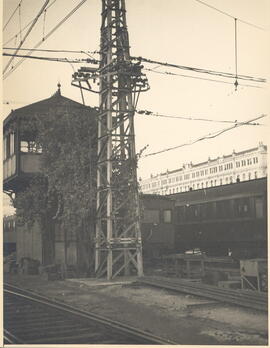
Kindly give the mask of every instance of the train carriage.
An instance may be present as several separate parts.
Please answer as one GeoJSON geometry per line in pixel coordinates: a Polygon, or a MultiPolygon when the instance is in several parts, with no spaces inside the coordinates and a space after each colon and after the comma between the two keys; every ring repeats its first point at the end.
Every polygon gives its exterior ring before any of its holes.
{"type": "Polygon", "coordinates": [[[175,250],[179,252],[183,252],[190,249],[198,248],[210,256],[219,256],[231,254],[238,259],[258,257],[266,257],[267,253],[267,178],[260,179],[242,182],[232,184],[176,194],[170,196],[175,202],[174,212],[175,218],[175,250]]]}

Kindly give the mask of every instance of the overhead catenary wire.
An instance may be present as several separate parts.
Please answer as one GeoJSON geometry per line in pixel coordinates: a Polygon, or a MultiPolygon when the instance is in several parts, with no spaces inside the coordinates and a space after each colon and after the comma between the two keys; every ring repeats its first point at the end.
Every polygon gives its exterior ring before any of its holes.
{"type": "MultiPolygon", "coordinates": [[[[21,48],[18,50],[23,51],[30,51],[30,50],[34,52],[43,52],[60,53],[70,53],[93,54],[97,54],[101,52],[97,51],[79,50],[74,50],[56,49],[43,49],[25,48],[21,48]]],[[[8,50],[13,50],[17,48],[9,47],[3,47],[3,49],[8,50]]]]}
{"type": "Polygon", "coordinates": [[[80,64],[84,62],[85,63],[99,64],[99,61],[89,58],[82,59],[84,58],[78,59],[74,58],[58,57],[48,57],[38,56],[26,55],[12,54],[3,52],[3,56],[8,56],[22,58],[27,58],[32,59],[49,61],[53,62],[72,63],[80,63],[80,64]]]}
{"type": "MultiPolygon", "coordinates": [[[[48,32],[46,36],[33,47],[33,49],[29,50],[27,53],[28,56],[32,54],[33,50],[37,48],[49,37],[64,23],[83,5],[87,0],[83,0],[71,10],[55,27],[48,32]]],[[[5,79],[21,65],[25,58],[23,58],[15,65],[14,65],[13,69],[8,71],[4,77],[3,79],[5,79]]]]}
{"type": "Polygon", "coordinates": [[[3,28],[3,30],[5,30],[7,26],[10,22],[13,17],[18,9],[19,9],[23,0],[20,0],[19,4],[17,6],[14,11],[13,11],[11,15],[7,21],[3,28]]]}
{"type": "Polygon", "coordinates": [[[44,10],[43,23],[42,37],[43,39],[45,35],[45,31],[46,19],[47,10],[46,9],[44,10]]]}
{"type": "MultiPolygon", "coordinates": [[[[131,57],[131,59],[140,61],[152,64],[156,64],[157,65],[171,67],[184,70],[192,71],[194,72],[207,74],[224,77],[227,78],[235,78],[235,74],[230,73],[226,72],[217,71],[206,69],[194,67],[185,66],[172,63],[163,62],[157,61],[143,57],[139,56],[141,57],[131,57]]],[[[252,76],[244,75],[238,75],[238,79],[245,80],[247,80],[255,82],[266,82],[266,79],[262,78],[256,78],[252,76]]]]}
{"type": "Polygon", "coordinates": [[[143,155],[141,158],[144,158],[160,154],[166,152],[174,150],[185,146],[189,146],[201,141],[209,139],[212,139],[221,135],[238,127],[240,127],[246,125],[250,123],[258,120],[267,116],[268,115],[263,114],[255,118],[253,118],[249,120],[235,124],[234,125],[227,128],[222,129],[212,133],[209,133],[196,139],[182,144],[167,148],[154,152],[143,155]]]}
{"type": "Polygon", "coordinates": [[[237,91],[238,81],[238,65],[237,65],[238,63],[237,58],[238,60],[237,53],[238,53],[237,50],[237,18],[234,18],[234,24],[235,40],[235,84],[234,82],[235,87],[235,91],[237,91]]]}
{"type": "MultiPolygon", "coordinates": [[[[219,83],[234,85],[234,83],[232,82],[220,80],[213,79],[201,77],[188,75],[175,73],[166,71],[158,71],[153,69],[147,68],[143,68],[143,70],[151,72],[158,74],[169,75],[173,76],[177,76],[181,77],[190,78],[202,80],[219,83]]],[[[262,88],[262,87],[254,85],[245,84],[241,83],[241,86],[245,87],[262,88]]]]}
{"type": "Polygon", "coordinates": [[[18,47],[15,51],[13,55],[8,62],[5,67],[3,71],[3,73],[4,75],[11,64],[16,54],[25,41],[35,25],[41,15],[46,7],[50,0],[46,0],[42,7],[38,13],[34,20],[30,26],[28,30],[23,38],[23,40],[22,38],[18,47]]]}
{"type": "Polygon", "coordinates": [[[20,37],[20,41],[22,41],[22,33],[21,28],[22,30],[21,21],[21,3],[20,1],[19,8],[19,12],[18,10],[19,16],[19,26],[20,30],[19,33],[20,37]]]}
{"type": "MultiPolygon", "coordinates": [[[[147,110],[135,110],[136,113],[140,115],[144,115],[152,117],[169,118],[181,120],[195,121],[210,122],[217,123],[236,124],[241,124],[244,122],[238,122],[237,120],[233,121],[227,120],[222,120],[206,118],[199,117],[185,116],[178,116],[163,114],[147,110]]],[[[247,125],[258,126],[262,125],[259,123],[257,123],[249,122],[247,125]]]]}
{"type": "Polygon", "coordinates": [[[247,21],[236,17],[230,14],[215,7],[201,0],[194,0],[201,4],[206,6],[222,14],[234,19],[236,18],[241,22],[248,25],[261,30],[265,30],[264,28],[247,21]]]}
{"type": "MultiPolygon", "coordinates": [[[[7,40],[4,44],[5,45],[7,45],[9,43],[19,35],[20,31],[18,32],[7,40]]],[[[23,31],[25,30],[33,23],[35,19],[33,19],[27,23],[22,29],[21,32],[25,32],[23,31]]],[[[57,0],[54,0],[52,3],[47,6],[45,10],[47,11],[57,0]]],[[[16,49],[15,47],[14,49],[16,49]]]]}

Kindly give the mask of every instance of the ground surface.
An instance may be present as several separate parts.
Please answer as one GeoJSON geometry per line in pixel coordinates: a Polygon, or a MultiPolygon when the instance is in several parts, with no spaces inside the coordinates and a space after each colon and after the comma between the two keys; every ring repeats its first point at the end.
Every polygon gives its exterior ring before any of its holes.
{"type": "Polygon", "coordinates": [[[200,345],[267,345],[267,333],[268,329],[267,314],[243,308],[222,304],[196,297],[134,284],[128,279],[117,281],[111,283],[89,279],[58,281],[48,281],[40,276],[20,275],[14,275],[6,274],[4,280],[15,285],[37,292],[72,305],[122,322],[174,341],[179,344],[200,345]]]}

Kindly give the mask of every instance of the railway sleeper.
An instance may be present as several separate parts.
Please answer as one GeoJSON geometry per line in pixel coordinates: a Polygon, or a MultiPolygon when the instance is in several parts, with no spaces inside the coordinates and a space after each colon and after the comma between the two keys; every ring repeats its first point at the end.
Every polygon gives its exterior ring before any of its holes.
{"type": "MultiPolygon", "coordinates": [[[[50,318],[47,319],[49,320],[43,321],[31,320],[14,322],[15,321],[5,322],[5,327],[15,329],[19,329],[27,327],[25,326],[29,327],[29,326],[33,329],[41,330],[39,329],[45,326],[43,325],[48,325],[52,324],[52,319],[50,318]]],[[[54,326],[60,325],[63,324],[63,319],[62,317],[55,320],[55,317],[53,320],[54,326]]],[[[74,320],[72,319],[65,319],[65,323],[69,323],[72,325],[74,322],[74,320]]]]}
{"type": "MultiPolygon", "coordinates": [[[[81,329],[82,333],[74,335],[74,332],[69,332],[70,334],[69,335],[59,336],[62,334],[60,331],[56,337],[48,337],[44,339],[41,340],[40,337],[35,339],[30,339],[29,343],[32,344],[40,343],[44,344],[48,343],[55,344],[60,343],[65,344],[73,342],[77,342],[78,339],[84,339],[84,342],[93,344],[94,343],[103,344],[103,341],[106,340],[112,344],[112,339],[108,334],[106,335],[105,333],[89,332],[89,329],[81,329]]],[[[118,336],[117,339],[113,342],[118,343],[118,336]]]]}
{"type": "Polygon", "coordinates": [[[36,333],[40,334],[42,328],[43,330],[45,329],[47,334],[50,334],[55,332],[59,333],[61,329],[62,330],[71,330],[82,327],[81,326],[81,325],[75,323],[71,323],[68,325],[62,325],[62,327],[60,323],[58,325],[44,326],[44,325],[37,327],[33,327],[29,328],[29,326],[22,326],[18,328],[18,327],[15,328],[16,334],[21,335],[22,335],[28,332],[28,331],[32,333],[30,334],[34,334],[36,333]]]}
{"type": "Polygon", "coordinates": [[[94,328],[84,327],[75,327],[71,328],[64,328],[60,327],[56,330],[51,331],[46,327],[42,330],[38,332],[34,332],[30,330],[20,335],[20,337],[28,342],[32,342],[34,340],[41,342],[47,342],[47,339],[56,341],[54,340],[60,337],[58,336],[68,338],[78,334],[83,334],[87,333],[89,336],[94,337],[99,337],[100,339],[101,333],[97,334],[96,332],[92,332],[94,328]]]}

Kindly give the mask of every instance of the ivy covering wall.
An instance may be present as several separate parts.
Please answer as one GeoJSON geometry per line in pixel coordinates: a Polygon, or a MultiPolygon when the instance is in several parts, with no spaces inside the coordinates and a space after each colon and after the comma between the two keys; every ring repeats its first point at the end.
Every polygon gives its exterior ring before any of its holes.
{"type": "Polygon", "coordinates": [[[89,248],[93,247],[95,215],[96,159],[97,133],[96,110],[80,106],[60,106],[49,109],[45,112],[23,117],[20,121],[20,129],[21,135],[30,136],[42,148],[42,169],[41,173],[33,175],[28,186],[16,194],[14,205],[17,210],[17,218],[19,223],[26,224],[30,227],[38,220],[44,235],[51,239],[52,225],[63,226],[77,236],[77,240],[88,240],[88,245],[85,245],[85,262],[89,267],[89,248]]]}

